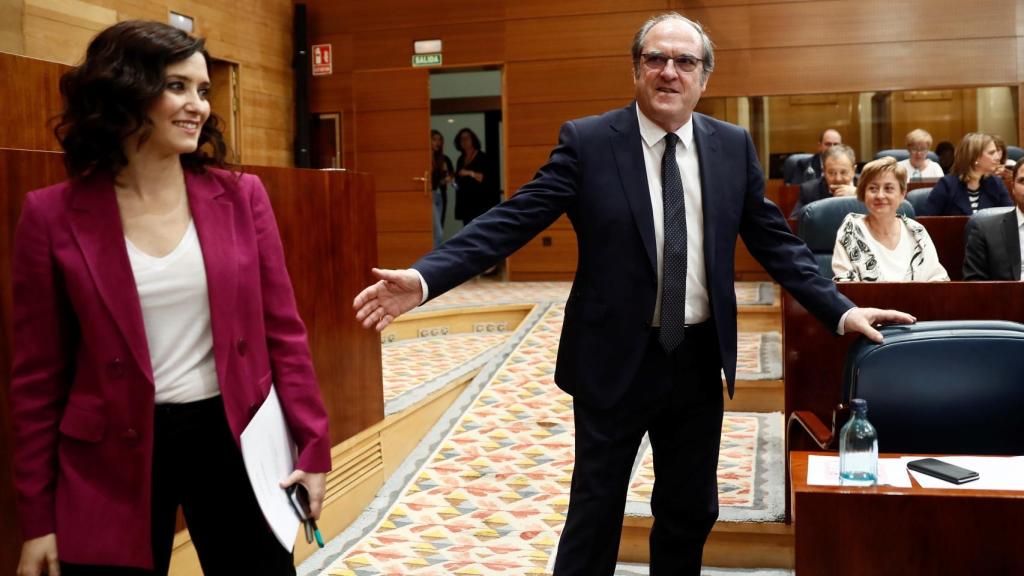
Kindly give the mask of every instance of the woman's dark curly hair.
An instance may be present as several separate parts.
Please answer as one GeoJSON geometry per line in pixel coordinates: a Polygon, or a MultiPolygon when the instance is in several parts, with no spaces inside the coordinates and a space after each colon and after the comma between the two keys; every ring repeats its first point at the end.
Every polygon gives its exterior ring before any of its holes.
{"type": "MultiPolygon", "coordinates": [[[[148,117],[148,109],[164,92],[166,65],[182,61],[200,52],[209,66],[210,58],[204,47],[205,41],[165,24],[149,21],[124,21],[108,28],[95,37],[89,45],[84,62],[61,77],[60,86],[64,108],[54,132],[65,152],[65,164],[69,177],[74,178],[98,172],[117,173],[129,163],[123,149],[124,139],[140,130],[140,142],[144,142],[151,134],[152,124],[148,117]]],[[[227,151],[218,117],[212,113],[201,129],[197,151],[181,155],[182,167],[201,174],[209,164],[223,168],[227,151]]]]}

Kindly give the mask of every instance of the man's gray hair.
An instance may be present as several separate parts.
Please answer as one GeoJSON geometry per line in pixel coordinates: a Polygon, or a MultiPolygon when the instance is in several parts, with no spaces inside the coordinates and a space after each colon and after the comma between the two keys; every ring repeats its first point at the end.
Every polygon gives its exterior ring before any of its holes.
{"type": "Polygon", "coordinates": [[[854,150],[849,146],[842,144],[838,144],[830,147],[822,153],[822,167],[824,170],[824,163],[827,158],[846,156],[849,160],[852,167],[856,168],[856,156],[854,150]]]}
{"type": "Polygon", "coordinates": [[[699,23],[689,19],[676,12],[667,12],[651,18],[647,20],[634,36],[631,51],[635,77],[639,77],[639,69],[644,40],[651,29],[659,23],[669,20],[679,20],[688,24],[696,30],[700,36],[704,50],[704,54],[702,58],[702,67],[701,82],[704,83],[714,68],[714,45],[699,23]]]}

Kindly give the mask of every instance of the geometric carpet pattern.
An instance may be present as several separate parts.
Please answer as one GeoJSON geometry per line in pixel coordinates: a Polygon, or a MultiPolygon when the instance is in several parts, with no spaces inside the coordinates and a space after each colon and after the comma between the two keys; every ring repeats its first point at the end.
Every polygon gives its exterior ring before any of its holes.
{"type": "Polygon", "coordinates": [[[409,391],[418,385],[437,378],[467,363],[481,354],[505,343],[509,339],[510,333],[456,333],[445,336],[404,339],[382,345],[382,360],[384,397],[385,403],[409,391]]]}
{"type": "MultiPolygon", "coordinates": [[[[563,526],[573,465],[573,438],[572,399],[553,384],[553,374],[564,305],[551,305],[494,373],[447,433],[437,442],[424,463],[384,508],[376,525],[356,536],[331,564],[326,573],[341,576],[402,575],[510,575],[548,574],[547,566],[563,526]]],[[[723,431],[723,464],[718,473],[728,491],[721,503],[724,511],[731,503],[748,504],[762,481],[753,477],[744,484],[740,472],[743,468],[756,475],[761,468],[750,456],[750,447],[759,445],[759,436],[772,427],[752,416],[729,414],[729,429],[723,431]]]]}

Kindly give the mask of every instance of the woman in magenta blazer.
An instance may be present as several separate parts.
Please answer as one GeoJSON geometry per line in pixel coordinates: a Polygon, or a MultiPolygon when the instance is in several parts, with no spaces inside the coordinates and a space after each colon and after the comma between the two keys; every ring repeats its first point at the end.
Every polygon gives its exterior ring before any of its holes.
{"type": "Polygon", "coordinates": [[[310,491],[313,515],[319,515],[330,458],[327,420],[287,271],[277,227],[265,189],[256,177],[222,170],[225,147],[209,102],[208,56],[202,41],[161,23],[129,21],[108,28],[91,42],[84,63],[60,79],[65,108],[57,133],[71,180],[28,194],[16,232],[14,251],[14,351],[12,384],[15,478],[23,543],[19,574],[165,574],[169,564],[177,507],[181,505],[205,574],[294,574],[291,552],[280,545],[266,525],[249,484],[239,449],[239,436],[274,385],[298,451],[295,471],[281,485],[301,483],[310,491]]]}

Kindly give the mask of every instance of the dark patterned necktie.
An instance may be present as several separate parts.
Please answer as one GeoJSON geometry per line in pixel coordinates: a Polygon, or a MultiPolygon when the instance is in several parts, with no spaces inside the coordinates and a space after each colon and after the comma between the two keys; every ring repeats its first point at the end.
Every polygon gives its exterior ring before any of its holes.
{"type": "Polygon", "coordinates": [[[663,228],[663,255],[660,344],[666,353],[670,353],[684,340],[686,280],[687,270],[687,235],[683,187],[675,153],[678,136],[672,132],[665,135],[665,149],[662,162],[663,206],[664,215],[663,228]]]}

